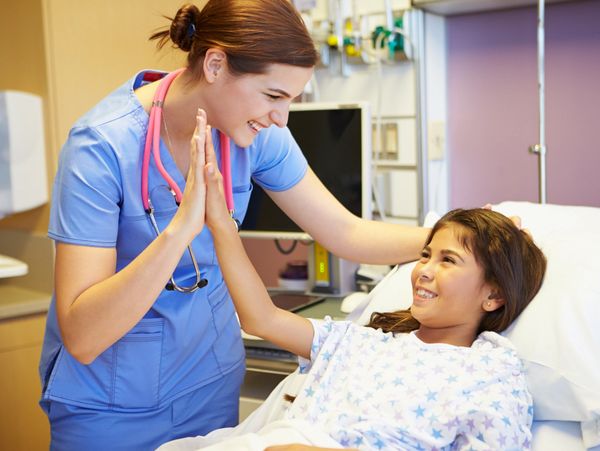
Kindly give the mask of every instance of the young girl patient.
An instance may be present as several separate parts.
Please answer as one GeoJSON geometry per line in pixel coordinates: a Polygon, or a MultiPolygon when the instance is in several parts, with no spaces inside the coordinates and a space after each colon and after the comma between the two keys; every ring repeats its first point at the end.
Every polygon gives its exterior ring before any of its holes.
{"type": "Polygon", "coordinates": [[[227,211],[222,197],[220,177],[213,163],[215,156],[207,149],[207,188],[206,221],[213,235],[217,254],[243,328],[247,333],[262,337],[299,356],[301,373],[308,373],[305,383],[286,413],[286,418],[303,420],[323,430],[342,446],[363,449],[423,450],[445,449],[474,450],[521,450],[530,448],[532,413],[532,401],[525,382],[522,364],[510,342],[500,335],[525,308],[540,288],[546,267],[545,257],[526,232],[519,229],[505,216],[487,209],[453,210],[442,217],[433,227],[412,274],[413,302],[409,309],[392,313],[375,313],[366,327],[348,321],[311,320],[275,307],[246,254],[234,224],[227,211]]]}

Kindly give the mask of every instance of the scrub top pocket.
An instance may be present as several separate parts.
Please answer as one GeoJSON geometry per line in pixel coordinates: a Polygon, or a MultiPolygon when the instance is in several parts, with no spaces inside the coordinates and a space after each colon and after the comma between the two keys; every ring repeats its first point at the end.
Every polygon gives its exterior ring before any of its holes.
{"type": "Polygon", "coordinates": [[[151,318],[141,320],[134,328],[114,345],[114,380],[112,405],[118,408],[152,408],[158,406],[159,400],[160,371],[163,337],[164,318],[151,318]]]}

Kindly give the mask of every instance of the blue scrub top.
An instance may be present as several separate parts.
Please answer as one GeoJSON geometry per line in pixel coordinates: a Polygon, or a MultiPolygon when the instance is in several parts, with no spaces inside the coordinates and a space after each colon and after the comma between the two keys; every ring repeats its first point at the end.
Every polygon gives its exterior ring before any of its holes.
{"type": "MultiPolygon", "coordinates": [[[[244,364],[244,351],[235,311],[217,262],[211,234],[206,227],[192,242],[192,249],[209,286],[188,294],[164,290],[142,320],[130,331],[87,366],[77,362],[63,346],[56,318],[55,299],[51,301],[40,367],[43,390],[42,398],[85,407],[123,411],[140,411],[158,408],[217,379],[244,364]]],[[[54,183],[49,230],[49,237],[60,242],[88,246],[117,248],[117,271],[121,270],[151,243],[155,236],[141,202],[141,164],[148,117],[134,93],[143,82],[144,72],[140,72],[97,105],[74,125],[60,154],[58,171],[54,183]]],[[[236,217],[241,223],[246,212],[252,187],[251,178],[265,188],[275,191],[287,190],[300,181],[307,170],[306,160],[287,128],[271,127],[260,131],[251,146],[242,149],[231,142],[232,180],[236,217]]],[[[173,217],[177,208],[151,158],[149,190],[159,228],[163,230],[173,217]]],[[[176,281],[182,285],[192,284],[196,274],[186,252],[175,271],[176,281]]],[[[166,169],[183,191],[186,182],[163,142],[159,150],[166,169]]],[[[218,132],[213,129],[213,140],[220,160],[218,132]]]]}

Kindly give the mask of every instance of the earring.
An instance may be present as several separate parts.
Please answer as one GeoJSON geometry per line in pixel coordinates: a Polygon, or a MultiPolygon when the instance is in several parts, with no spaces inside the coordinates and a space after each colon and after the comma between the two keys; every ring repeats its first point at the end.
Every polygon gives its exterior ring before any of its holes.
{"type": "Polygon", "coordinates": [[[489,300],[486,304],[487,307],[491,307],[492,304],[489,300]]]}

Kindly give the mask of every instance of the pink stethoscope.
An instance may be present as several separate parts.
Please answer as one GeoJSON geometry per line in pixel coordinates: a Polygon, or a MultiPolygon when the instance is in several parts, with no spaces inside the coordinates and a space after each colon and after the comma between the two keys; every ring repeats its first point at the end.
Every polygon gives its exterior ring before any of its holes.
{"type": "MultiPolygon", "coordinates": [[[[156,166],[161,175],[168,185],[177,205],[181,202],[183,195],[177,184],[168,173],[162,163],[160,155],[160,127],[162,115],[162,110],[168,89],[172,82],[186,68],[182,68],[168,74],[162,79],[155,93],[149,115],[149,120],[144,149],[142,167],[141,189],[143,207],[157,236],[161,233],[154,215],[154,209],[150,200],[148,184],[149,177],[150,151],[151,147],[156,166]]],[[[219,130],[219,137],[221,153],[221,169],[227,207],[232,218],[234,213],[234,206],[232,188],[230,153],[230,142],[228,137],[219,130]]],[[[190,293],[207,285],[208,281],[202,278],[190,244],[187,248],[196,273],[196,280],[193,286],[181,286],[176,283],[173,274],[166,286],[166,290],[173,290],[184,293],[190,293]]],[[[236,219],[236,224],[240,225],[236,219]]]]}

